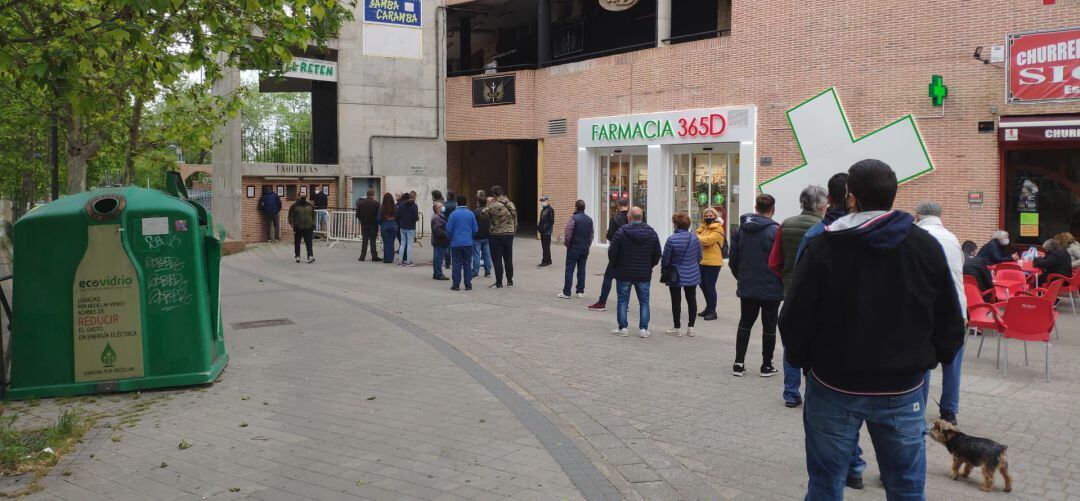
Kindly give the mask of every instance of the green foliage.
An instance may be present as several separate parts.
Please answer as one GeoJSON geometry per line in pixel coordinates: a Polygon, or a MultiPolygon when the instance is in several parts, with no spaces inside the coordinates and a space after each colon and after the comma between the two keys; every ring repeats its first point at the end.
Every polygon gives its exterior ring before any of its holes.
{"type": "Polygon", "coordinates": [[[40,429],[16,429],[13,425],[16,416],[0,416],[0,473],[7,475],[16,474],[54,465],[63,453],[69,451],[88,429],[89,423],[79,410],[63,410],[54,424],[40,429]],[[53,453],[43,452],[47,448],[51,448],[53,453]]]}
{"type": "MultiPolygon", "coordinates": [[[[64,129],[69,192],[84,190],[87,176],[115,167],[108,161],[90,162],[100,151],[126,147],[125,155],[145,156],[162,137],[148,139],[147,148],[140,148],[142,125],[136,126],[135,142],[122,128],[137,120],[141,103],[175,104],[218,123],[236,107],[206,99],[205,86],[186,95],[184,78],[191,73],[201,74],[203,82],[214,82],[228,65],[280,74],[291,59],[291,50],[324,45],[351,16],[356,1],[305,0],[0,0],[0,87],[17,94],[32,92],[44,97],[38,114],[55,117],[64,129]],[[207,115],[206,107],[224,106],[207,115]]],[[[153,130],[175,135],[167,139],[173,144],[188,141],[197,147],[211,142],[204,124],[176,129],[160,123],[153,130]]]]}

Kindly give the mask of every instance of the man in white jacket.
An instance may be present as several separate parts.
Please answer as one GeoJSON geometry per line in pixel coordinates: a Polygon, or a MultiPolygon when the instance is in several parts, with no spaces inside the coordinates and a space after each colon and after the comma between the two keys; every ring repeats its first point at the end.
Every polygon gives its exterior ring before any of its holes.
{"type": "MultiPolygon", "coordinates": [[[[917,225],[932,235],[942,246],[956,290],[962,315],[967,318],[967,308],[963,282],[963,273],[964,255],[957,237],[945,228],[941,220],[942,207],[939,203],[931,201],[922,201],[916,207],[915,212],[917,225]]],[[[955,424],[959,405],[959,390],[963,350],[962,345],[952,363],[942,365],[942,388],[939,409],[941,418],[955,424]]],[[[928,370],[923,387],[924,401],[929,400],[930,372],[928,370]]]]}

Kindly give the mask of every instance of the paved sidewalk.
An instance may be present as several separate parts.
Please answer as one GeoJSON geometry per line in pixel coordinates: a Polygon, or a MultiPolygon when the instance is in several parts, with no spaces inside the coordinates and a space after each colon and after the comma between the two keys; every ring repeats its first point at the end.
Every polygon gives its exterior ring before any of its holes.
{"type": "MultiPolygon", "coordinates": [[[[284,499],[573,499],[615,496],[631,499],[801,499],[806,489],[801,411],[782,407],[780,378],[730,377],[738,306],[730,273],[721,272],[719,320],[698,323],[698,338],[674,338],[661,335],[671,320],[667,292],[657,283],[652,293],[653,338],[614,338],[614,311],[589,313],[606,259],[602,251],[593,250],[586,299],[559,300],[563,255],[557,248],[554,267],[537,270],[539,244],[526,239],[515,241],[516,288],[486,289],[491,280],[478,279],[472,292],[450,292],[448,282],[432,282],[430,265],[410,268],[356,261],[357,247],[316,248],[316,264],[294,264],[288,245],[258,247],[224,260],[222,296],[231,361],[220,382],[206,388],[144,393],[141,419],[120,430],[99,428],[42,481],[43,491],[30,499],[170,499],[225,498],[284,499]],[[294,324],[235,330],[232,323],[289,318],[294,324]]],[[[1030,346],[1031,366],[1013,365],[1006,380],[994,369],[994,339],[977,360],[973,344],[967,349],[959,419],[964,430],[1008,443],[1017,499],[1080,499],[1080,449],[1073,448],[1080,426],[1080,324],[1066,305],[1060,322],[1062,339],[1054,344],[1051,384],[1042,381],[1042,347],[1030,346]]],[[[1002,493],[981,494],[974,482],[948,479],[949,456],[939,444],[928,441],[928,499],[993,499],[1002,493]]],[[[865,492],[847,491],[848,499],[883,499],[869,439],[863,438],[870,465],[865,492]]],[[[8,407],[32,416],[53,416],[61,402],[52,399],[34,408],[18,404],[8,407]]],[[[131,395],[113,395],[86,405],[105,407],[131,406],[131,395]]],[[[748,363],[753,370],[760,361],[760,336],[756,330],[748,363]]],[[[418,264],[430,260],[430,247],[418,248],[418,264]]],[[[1010,360],[1023,361],[1023,349],[1015,343],[1010,360]]]]}

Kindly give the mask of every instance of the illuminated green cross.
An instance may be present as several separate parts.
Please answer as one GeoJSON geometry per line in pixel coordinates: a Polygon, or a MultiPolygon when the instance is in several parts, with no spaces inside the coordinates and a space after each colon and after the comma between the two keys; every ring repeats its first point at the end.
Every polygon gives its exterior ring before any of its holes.
{"type": "Polygon", "coordinates": [[[931,97],[933,106],[941,106],[948,93],[948,87],[943,84],[943,77],[939,75],[932,75],[932,80],[929,86],[929,96],[931,97]]]}

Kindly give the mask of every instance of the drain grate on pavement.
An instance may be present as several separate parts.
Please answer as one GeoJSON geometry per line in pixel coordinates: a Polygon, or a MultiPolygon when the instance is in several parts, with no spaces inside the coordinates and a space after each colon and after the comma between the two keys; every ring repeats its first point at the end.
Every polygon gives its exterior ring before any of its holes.
{"type": "Polygon", "coordinates": [[[278,319],[269,319],[235,323],[230,323],[234,330],[261,328],[288,325],[296,325],[291,319],[285,318],[280,318],[278,319]]]}

